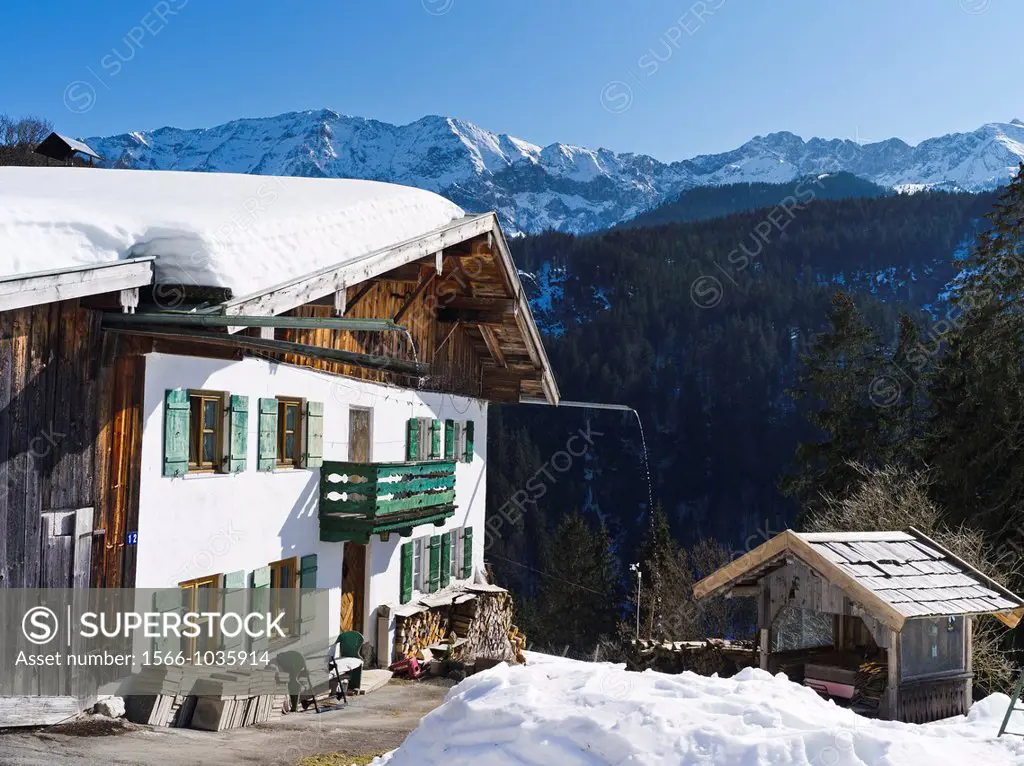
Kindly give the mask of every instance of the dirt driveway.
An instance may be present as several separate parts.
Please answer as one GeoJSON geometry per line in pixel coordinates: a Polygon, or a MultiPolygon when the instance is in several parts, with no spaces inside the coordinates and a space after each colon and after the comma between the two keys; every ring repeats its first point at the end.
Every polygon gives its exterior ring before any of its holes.
{"type": "Polygon", "coordinates": [[[113,727],[80,727],[77,734],[59,733],[59,728],[0,733],[0,765],[5,766],[40,766],[52,764],[68,764],[90,766],[153,764],[169,765],[230,764],[296,766],[307,755],[341,752],[356,758],[393,750],[417,726],[420,718],[442,702],[449,686],[432,683],[393,682],[367,696],[353,698],[350,706],[316,715],[312,711],[289,715],[268,724],[216,733],[187,729],[168,729],[129,725],[113,727]]]}

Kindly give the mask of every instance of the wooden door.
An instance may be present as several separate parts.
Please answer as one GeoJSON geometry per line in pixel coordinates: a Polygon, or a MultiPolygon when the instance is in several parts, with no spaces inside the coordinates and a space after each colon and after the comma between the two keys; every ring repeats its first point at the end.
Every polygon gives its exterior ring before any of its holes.
{"type": "Polygon", "coordinates": [[[349,462],[369,463],[370,459],[370,420],[371,410],[351,408],[349,412],[350,419],[349,426],[349,462]]]}
{"type": "Polygon", "coordinates": [[[363,615],[365,610],[364,601],[365,592],[366,546],[349,541],[344,543],[341,612],[341,631],[354,630],[364,634],[363,615]]]}

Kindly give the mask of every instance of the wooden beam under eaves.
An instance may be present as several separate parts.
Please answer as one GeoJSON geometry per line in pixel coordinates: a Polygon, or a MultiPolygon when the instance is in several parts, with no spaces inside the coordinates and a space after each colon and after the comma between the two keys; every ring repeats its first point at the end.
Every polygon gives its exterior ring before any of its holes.
{"type": "Polygon", "coordinates": [[[498,327],[504,326],[505,319],[509,316],[501,311],[497,311],[477,309],[458,309],[446,307],[438,309],[437,316],[438,320],[442,322],[482,325],[492,325],[498,327]]]}
{"type": "Polygon", "coordinates": [[[434,283],[437,276],[437,272],[432,270],[429,274],[422,276],[420,282],[400,308],[393,319],[395,323],[399,323],[414,304],[434,283]]]}
{"type": "Polygon", "coordinates": [[[465,296],[454,296],[444,301],[443,308],[486,311],[491,313],[513,315],[516,310],[515,300],[504,298],[465,296]]]}
{"type": "Polygon", "coordinates": [[[507,363],[504,355],[501,349],[500,343],[494,328],[487,325],[478,325],[477,327],[492,358],[496,364],[503,368],[507,368],[507,363]]]}
{"type": "Polygon", "coordinates": [[[352,298],[346,300],[346,313],[350,312],[376,285],[373,281],[369,281],[359,286],[352,298]]]}
{"type": "Polygon", "coordinates": [[[308,317],[276,316],[268,317],[229,316],[184,312],[149,312],[126,314],[109,312],[103,315],[103,327],[169,326],[183,327],[224,328],[241,325],[248,327],[298,329],[323,329],[370,332],[403,332],[406,328],[395,324],[389,319],[360,318],[308,317]]]}
{"type": "Polygon", "coordinates": [[[190,344],[210,345],[214,347],[256,351],[275,354],[289,354],[340,363],[367,369],[379,370],[417,377],[429,374],[430,366],[425,363],[395,359],[375,354],[367,354],[283,341],[249,337],[241,334],[231,335],[225,333],[204,331],[189,331],[181,329],[110,327],[108,331],[190,344]]]}

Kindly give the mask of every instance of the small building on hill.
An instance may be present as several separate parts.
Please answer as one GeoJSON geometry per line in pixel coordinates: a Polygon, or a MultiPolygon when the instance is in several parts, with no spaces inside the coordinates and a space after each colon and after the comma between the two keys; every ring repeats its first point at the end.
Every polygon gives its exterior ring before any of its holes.
{"type": "Polygon", "coordinates": [[[95,161],[99,162],[102,158],[84,142],[57,133],[52,131],[40,144],[35,150],[36,153],[62,163],[69,164],[76,159],[83,159],[91,165],[95,161]]]}
{"type": "Polygon", "coordinates": [[[849,703],[857,712],[919,724],[965,713],[972,702],[971,634],[974,617],[991,614],[1013,629],[1024,615],[1024,600],[915,529],[905,532],[799,533],[787,530],[695,584],[696,598],[750,596],[757,599],[760,667],[774,673],[780,672],[830,697],[849,703]]]}

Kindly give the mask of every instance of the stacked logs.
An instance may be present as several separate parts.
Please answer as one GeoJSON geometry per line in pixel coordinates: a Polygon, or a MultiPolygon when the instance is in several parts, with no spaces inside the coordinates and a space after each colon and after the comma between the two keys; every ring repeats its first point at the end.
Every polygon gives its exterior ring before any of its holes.
{"type": "Polygon", "coordinates": [[[417,656],[422,650],[436,644],[445,642],[449,632],[448,620],[444,610],[435,609],[425,611],[408,617],[398,618],[396,627],[395,646],[395,653],[398,658],[405,658],[417,656]]]}
{"type": "Polygon", "coordinates": [[[672,674],[689,671],[708,676],[716,673],[723,677],[731,677],[741,668],[754,664],[754,646],[748,642],[708,639],[703,641],[659,642],[647,640],[632,641],[625,647],[627,669],[637,671],[652,670],[672,674]]]}
{"type": "Polygon", "coordinates": [[[888,682],[887,671],[887,664],[882,662],[866,661],[859,665],[855,680],[854,693],[850,703],[854,710],[862,715],[877,716],[880,710],[881,700],[884,695],[888,682]]]}
{"type": "Polygon", "coordinates": [[[455,658],[468,663],[478,658],[515,663],[521,661],[510,637],[512,633],[513,601],[507,592],[481,592],[476,594],[476,598],[454,607],[452,619],[456,634],[467,639],[456,651],[455,658]],[[459,634],[460,627],[466,632],[464,636],[459,634]]]}

